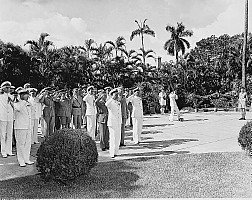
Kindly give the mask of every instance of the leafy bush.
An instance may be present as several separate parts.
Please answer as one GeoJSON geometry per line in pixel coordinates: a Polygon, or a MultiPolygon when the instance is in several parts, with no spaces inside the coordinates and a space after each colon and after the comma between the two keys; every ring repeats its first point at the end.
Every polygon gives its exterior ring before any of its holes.
{"type": "Polygon", "coordinates": [[[203,97],[199,95],[196,95],[195,93],[191,93],[187,95],[186,99],[186,103],[187,103],[192,106],[194,107],[192,108],[199,108],[199,107],[203,102],[203,97]]]}
{"type": "Polygon", "coordinates": [[[37,162],[36,166],[42,178],[46,180],[54,180],[59,181],[65,183],[70,180],[73,180],[79,176],[88,174],[90,171],[96,164],[98,160],[98,154],[96,145],[95,141],[82,130],[80,129],[63,129],[55,132],[54,134],[47,137],[45,139],[41,144],[37,152],[37,162]]]}
{"type": "Polygon", "coordinates": [[[251,156],[252,154],[252,122],[247,122],[241,129],[239,133],[238,142],[242,148],[244,150],[250,154],[251,156]]]}

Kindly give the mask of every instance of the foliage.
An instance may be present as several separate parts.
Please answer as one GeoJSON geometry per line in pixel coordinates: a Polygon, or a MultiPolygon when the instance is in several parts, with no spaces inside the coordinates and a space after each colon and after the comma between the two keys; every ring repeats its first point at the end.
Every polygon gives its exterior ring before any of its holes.
{"type": "Polygon", "coordinates": [[[141,88],[142,98],[144,114],[150,113],[150,107],[154,107],[157,113],[160,109],[159,101],[159,97],[158,97],[160,90],[161,86],[159,85],[155,85],[148,82],[142,82],[137,85],[137,87],[141,88]]]}
{"type": "Polygon", "coordinates": [[[189,94],[186,96],[186,101],[189,105],[193,105],[193,108],[199,108],[199,107],[203,102],[203,97],[199,95],[197,95],[193,93],[189,94]]]}
{"type": "Polygon", "coordinates": [[[241,129],[239,133],[238,142],[239,144],[242,148],[244,150],[250,154],[251,156],[252,150],[252,122],[247,122],[241,129]]]}
{"type": "Polygon", "coordinates": [[[88,174],[92,168],[96,165],[98,158],[98,154],[96,144],[83,130],[79,129],[63,129],[55,132],[54,134],[47,137],[45,139],[41,144],[37,152],[37,164],[36,166],[42,178],[46,180],[54,180],[59,181],[65,183],[70,180],[74,180],[79,176],[88,174]]]}

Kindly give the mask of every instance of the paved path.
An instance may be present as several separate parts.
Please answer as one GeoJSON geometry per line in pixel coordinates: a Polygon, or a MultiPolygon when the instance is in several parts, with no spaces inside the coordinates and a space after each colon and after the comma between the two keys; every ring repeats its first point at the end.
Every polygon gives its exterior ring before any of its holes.
{"type": "MultiPolygon", "coordinates": [[[[219,152],[237,152],[242,151],[240,146],[238,144],[237,140],[240,129],[247,121],[239,121],[240,113],[236,112],[225,112],[221,111],[219,112],[183,113],[184,122],[180,122],[176,121],[172,122],[168,122],[168,115],[157,115],[145,116],[143,125],[142,142],[138,145],[134,145],[131,140],[132,138],[132,130],[127,128],[126,137],[126,147],[122,147],[119,152],[121,155],[113,159],[110,158],[108,151],[103,152],[98,148],[99,158],[99,162],[103,162],[140,157],[157,156],[173,155],[185,153],[196,153],[219,152]]],[[[22,168],[18,166],[16,156],[5,158],[0,158],[0,180],[2,180],[36,174],[37,173],[35,165],[29,166],[22,168]]],[[[36,151],[40,144],[37,144],[32,146],[31,160],[35,161],[36,151]]],[[[248,112],[247,117],[248,121],[252,120],[252,113],[248,112]]],[[[99,142],[97,140],[97,148],[99,146],[99,142]]]]}

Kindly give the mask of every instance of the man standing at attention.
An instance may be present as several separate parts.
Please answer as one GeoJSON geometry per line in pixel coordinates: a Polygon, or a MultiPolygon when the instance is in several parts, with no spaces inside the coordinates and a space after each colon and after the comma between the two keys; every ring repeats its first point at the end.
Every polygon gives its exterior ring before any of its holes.
{"type": "Polygon", "coordinates": [[[52,89],[50,88],[46,88],[40,93],[42,93],[39,97],[39,102],[44,104],[45,106],[43,110],[43,117],[46,123],[46,135],[49,135],[54,133],[55,121],[55,105],[54,100],[52,95],[52,91],[48,91],[52,89]]]}
{"type": "Polygon", "coordinates": [[[11,82],[7,81],[6,81],[1,84],[1,89],[3,92],[3,94],[0,94],[0,126],[1,146],[1,153],[3,157],[3,158],[7,158],[7,154],[9,156],[14,156],[14,154],[12,152],[12,144],[13,128],[13,124],[14,114],[12,102],[13,97],[10,94],[11,82]]]}
{"type": "Polygon", "coordinates": [[[161,114],[164,115],[165,113],[164,114],[166,103],[166,95],[164,90],[163,88],[159,94],[159,101],[161,108],[161,114]]]}
{"type": "Polygon", "coordinates": [[[120,103],[118,100],[118,88],[111,90],[109,94],[112,97],[104,104],[107,106],[108,110],[108,120],[107,124],[109,129],[109,146],[110,144],[109,151],[110,155],[113,159],[116,155],[119,155],[119,146],[121,134],[121,128],[122,120],[121,107],[120,103]]]}
{"type": "Polygon", "coordinates": [[[93,94],[94,94],[94,88],[93,86],[89,86],[87,89],[87,94],[83,99],[86,103],[86,108],[87,126],[87,131],[90,137],[91,135],[92,139],[95,139],[96,121],[96,111],[95,102],[95,98],[93,94]]]}
{"type": "Polygon", "coordinates": [[[29,96],[29,91],[25,89],[19,91],[20,99],[20,101],[14,104],[15,111],[15,126],[14,124],[17,147],[17,157],[19,164],[22,168],[26,166],[26,164],[31,165],[35,163],[31,161],[30,162],[30,157],[32,133],[31,128],[32,130],[32,115],[31,104],[28,100],[29,96]]]}
{"type": "Polygon", "coordinates": [[[99,130],[98,128],[100,135],[100,148],[104,151],[107,149],[109,149],[109,132],[107,124],[108,116],[108,110],[105,104],[106,102],[107,95],[105,92],[101,92],[98,97],[95,101],[97,107],[98,115],[98,119],[99,130]]]}
{"type": "Polygon", "coordinates": [[[241,110],[241,115],[242,115],[240,119],[238,120],[245,120],[246,112],[246,103],[248,99],[248,97],[244,87],[242,87],[240,92],[239,95],[238,104],[238,108],[242,109],[241,110]]]}
{"type": "Polygon", "coordinates": [[[176,101],[178,98],[177,93],[176,95],[176,90],[175,90],[173,91],[169,94],[170,103],[171,111],[171,113],[169,119],[169,121],[173,121],[174,113],[175,110],[176,112],[178,120],[180,119],[180,112],[177,105],[176,101]]]}
{"type": "Polygon", "coordinates": [[[140,90],[141,89],[137,88],[133,90],[133,95],[129,96],[127,100],[132,103],[133,110],[132,111],[133,132],[133,140],[134,144],[139,144],[139,143],[141,140],[141,136],[143,121],[143,111],[142,100],[140,96],[140,90]]]}
{"type": "Polygon", "coordinates": [[[83,101],[80,95],[79,94],[78,88],[74,88],[73,90],[72,107],[73,122],[75,130],[76,129],[80,129],[82,124],[82,115],[83,105],[83,101]]]}
{"type": "Polygon", "coordinates": [[[126,99],[124,95],[124,89],[122,86],[118,88],[119,96],[119,101],[121,104],[122,121],[121,128],[121,135],[120,146],[127,146],[124,143],[125,133],[125,129],[126,121],[128,117],[128,112],[126,99]]]}

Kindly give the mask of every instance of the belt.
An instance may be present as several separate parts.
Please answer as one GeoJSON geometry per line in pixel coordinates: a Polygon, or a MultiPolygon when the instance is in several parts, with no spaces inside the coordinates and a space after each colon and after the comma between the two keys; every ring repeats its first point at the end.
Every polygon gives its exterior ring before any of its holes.
{"type": "Polygon", "coordinates": [[[80,107],[74,107],[73,105],[73,108],[82,108],[80,107]]]}

